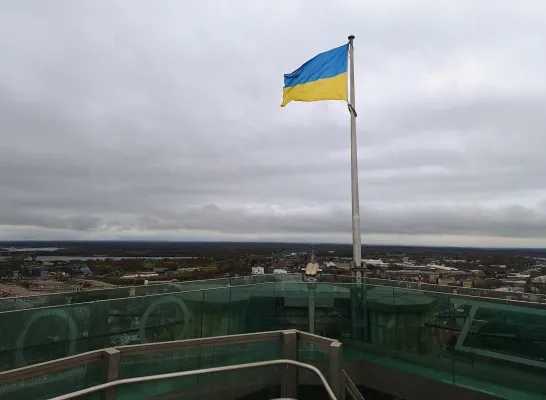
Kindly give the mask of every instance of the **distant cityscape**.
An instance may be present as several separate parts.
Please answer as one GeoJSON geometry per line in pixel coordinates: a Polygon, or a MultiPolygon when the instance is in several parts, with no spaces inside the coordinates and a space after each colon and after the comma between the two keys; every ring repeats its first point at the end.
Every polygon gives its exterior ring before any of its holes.
{"type": "MultiPolygon", "coordinates": [[[[350,275],[351,247],[337,244],[327,245],[263,243],[219,243],[68,242],[64,243],[32,243],[0,244],[0,297],[23,296],[52,292],[75,291],[118,286],[151,284],[155,283],[266,274],[300,274],[313,256],[318,264],[321,273],[336,276],[350,275]]],[[[540,302],[546,293],[546,251],[518,249],[503,250],[372,246],[363,246],[363,265],[367,278],[451,286],[453,290],[460,288],[488,289],[488,296],[540,302]]]]}

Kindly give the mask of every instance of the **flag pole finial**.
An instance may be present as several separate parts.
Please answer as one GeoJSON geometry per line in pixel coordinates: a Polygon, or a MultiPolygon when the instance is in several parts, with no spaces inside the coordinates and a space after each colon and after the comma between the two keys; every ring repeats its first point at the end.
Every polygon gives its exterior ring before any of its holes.
{"type": "Polygon", "coordinates": [[[348,35],[348,40],[351,41],[352,41],[356,38],[355,37],[354,35],[350,35],[349,37],[348,35]]]}

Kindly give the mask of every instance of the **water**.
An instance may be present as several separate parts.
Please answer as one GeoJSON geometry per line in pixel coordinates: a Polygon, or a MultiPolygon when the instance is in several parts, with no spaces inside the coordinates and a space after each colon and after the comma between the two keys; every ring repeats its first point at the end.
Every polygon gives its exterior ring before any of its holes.
{"type": "Polygon", "coordinates": [[[134,259],[141,260],[148,260],[171,259],[194,259],[198,257],[170,257],[172,256],[164,257],[120,257],[96,256],[37,256],[36,259],[42,261],[76,261],[99,260],[104,260],[108,259],[115,260],[134,259]]]}
{"type": "Polygon", "coordinates": [[[3,247],[5,248],[0,248],[0,251],[17,252],[33,252],[38,251],[47,252],[51,252],[59,250],[63,250],[63,248],[51,247],[43,247],[27,248],[7,247],[3,247]]]}

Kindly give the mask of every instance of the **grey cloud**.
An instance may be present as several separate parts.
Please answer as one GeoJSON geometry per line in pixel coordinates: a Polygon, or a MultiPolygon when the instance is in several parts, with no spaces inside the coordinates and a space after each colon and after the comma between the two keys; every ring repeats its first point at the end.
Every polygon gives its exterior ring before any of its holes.
{"type": "Polygon", "coordinates": [[[183,238],[274,238],[336,240],[350,232],[349,116],[343,103],[292,104],[280,110],[282,76],[319,51],[340,44],[350,32],[357,36],[357,94],[362,220],[365,239],[373,242],[382,235],[435,236],[437,245],[445,234],[471,238],[493,244],[496,238],[543,238],[546,159],[542,155],[546,142],[546,80],[542,79],[546,56],[546,32],[540,17],[546,9],[542,1],[457,2],[437,4],[421,1],[394,1],[380,4],[348,1],[340,5],[308,1],[264,3],[239,0],[229,5],[212,0],[189,4],[165,0],[159,8],[148,2],[62,1],[45,7],[39,2],[11,2],[0,5],[0,238],[110,238],[126,236],[183,238]],[[255,214],[254,208],[273,211],[255,214]]]}
{"type": "MultiPolygon", "coordinates": [[[[67,217],[59,216],[47,219],[36,215],[31,215],[26,218],[22,215],[2,216],[3,220],[14,225],[36,225],[41,228],[45,228],[97,232],[106,227],[110,230],[122,232],[137,230],[149,232],[189,231],[204,232],[217,232],[230,235],[256,235],[295,234],[308,235],[341,234],[346,233],[350,217],[349,210],[333,209],[326,212],[319,210],[301,213],[296,210],[288,211],[279,215],[268,209],[258,214],[239,209],[224,209],[212,204],[203,207],[187,209],[177,213],[166,211],[158,211],[149,215],[117,215],[118,220],[106,216],[98,217],[67,217]]],[[[443,206],[429,207],[414,206],[383,209],[364,207],[361,214],[363,234],[396,235],[471,235],[481,237],[499,236],[503,237],[536,238],[541,239],[546,236],[546,213],[519,206],[512,206],[495,209],[468,206],[464,207],[443,206]]]]}
{"type": "MultiPolygon", "coordinates": [[[[456,235],[496,236],[542,238],[546,235],[546,214],[537,212],[518,206],[512,206],[497,210],[490,210],[477,207],[435,207],[431,208],[417,207],[408,207],[385,210],[366,207],[361,212],[363,234],[414,234],[435,235],[439,234],[456,235]]],[[[310,215],[299,215],[293,211],[282,216],[269,214],[269,215],[254,216],[240,210],[222,210],[218,207],[209,205],[200,209],[196,209],[170,219],[156,219],[150,218],[142,226],[147,229],[156,229],[161,230],[172,229],[220,230],[225,233],[241,234],[246,233],[264,234],[271,233],[290,233],[295,232],[304,234],[331,233],[345,233],[350,219],[350,210],[332,210],[327,213],[317,212],[310,215]]]]}

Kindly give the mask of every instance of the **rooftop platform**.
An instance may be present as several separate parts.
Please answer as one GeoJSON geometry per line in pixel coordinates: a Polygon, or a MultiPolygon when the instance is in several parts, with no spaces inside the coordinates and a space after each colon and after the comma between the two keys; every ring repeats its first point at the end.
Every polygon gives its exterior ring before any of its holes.
{"type": "MultiPolygon", "coordinates": [[[[293,329],[339,340],[343,345],[343,359],[354,381],[372,388],[381,384],[378,380],[357,376],[366,365],[372,371],[392,371],[419,379],[507,399],[546,399],[546,304],[485,296],[495,293],[460,288],[366,279],[361,285],[348,277],[323,276],[323,282],[303,283],[299,274],[254,276],[35,296],[0,300],[0,371],[9,371],[65,357],[113,347],[293,329]]],[[[72,391],[104,382],[104,365],[100,363],[71,371],[73,385],[63,385],[64,390],[72,391]]],[[[21,379],[7,386],[2,383],[9,372],[0,373],[0,398],[30,398],[17,391],[46,383],[47,375],[41,381],[21,379]]],[[[157,353],[149,367],[130,369],[146,375],[171,362],[175,354],[157,353]]],[[[225,357],[226,349],[219,349],[206,356],[213,360],[225,357]]],[[[257,349],[247,362],[261,360],[257,349]]],[[[325,354],[310,348],[319,361],[325,354]]],[[[39,391],[45,399],[51,397],[51,393],[39,391]]]]}

